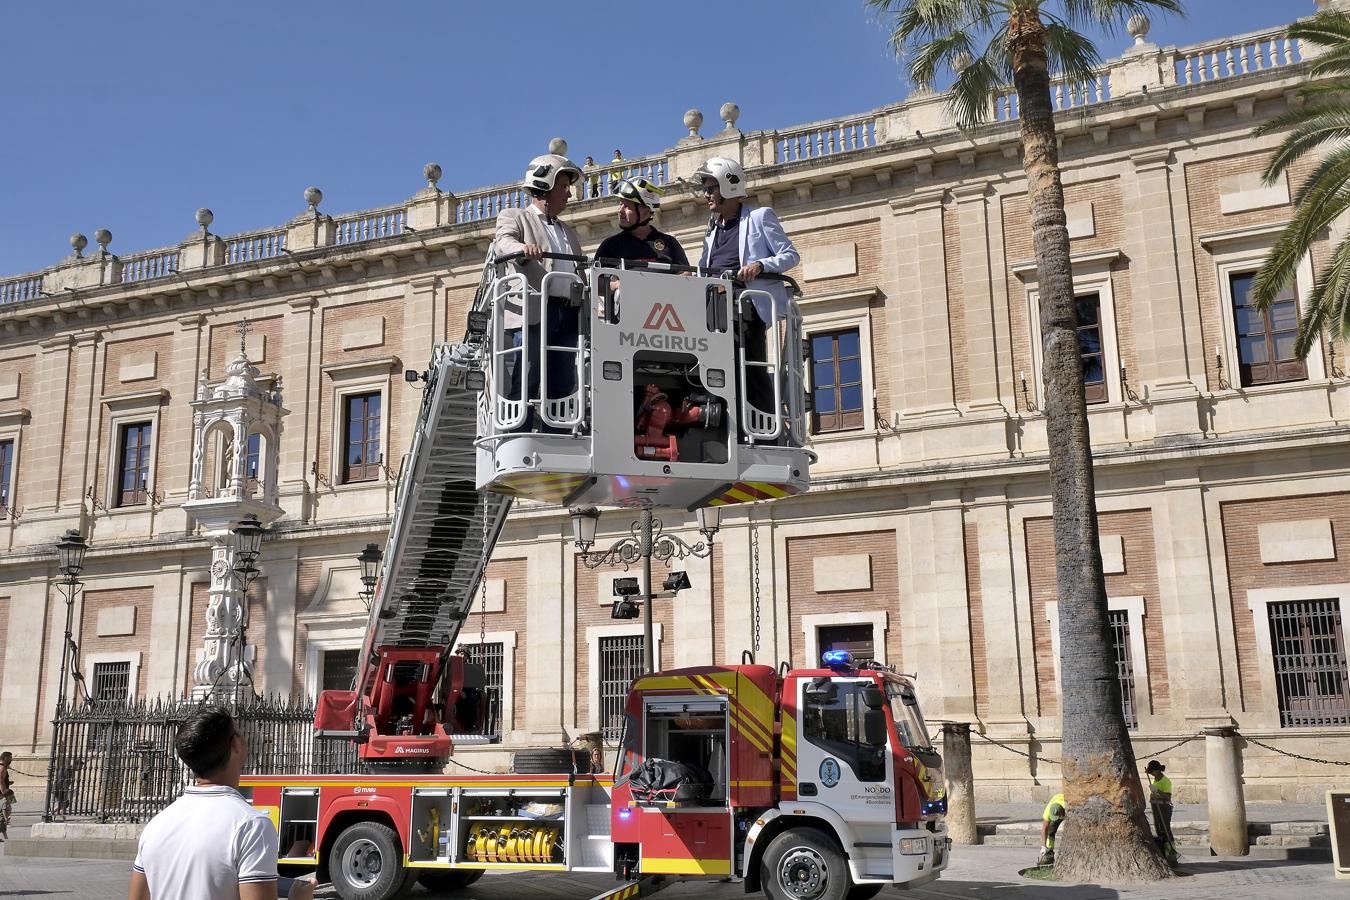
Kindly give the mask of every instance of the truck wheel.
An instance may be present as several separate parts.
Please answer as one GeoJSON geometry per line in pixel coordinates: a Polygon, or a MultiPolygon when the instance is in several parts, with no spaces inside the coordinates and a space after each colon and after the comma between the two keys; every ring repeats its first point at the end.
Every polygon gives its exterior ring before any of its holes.
{"type": "Polygon", "coordinates": [[[775,837],[766,849],[761,861],[761,883],[763,891],[773,900],[846,900],[852,887],[845,857],[830,836],[815,828],[799,828],[786,831],[775,837]]]}
{"type": "Polygon", "coordinates": [[[877,883],[868,883],[870,884],[852,885],[846,896],[846,900],[868,900],[878,894],[886,885],[877,883]]]}
{"type": "Polygon", "coordinates": [[[336,891],[343,900],[393,900],[412,885],[402,865],[402,854],[397,834],[390,827],[374,822],[361,822],[348,827],[338,836],[330,855],[329,876],[336,891]]]}
{"type": "Polygon", "coordinates": [[[484,874],[484,870],[453,870],[447,871],[425,870],[418,875],[418,880],[422,886],[433,893],[458,891],[476,882],[484,874]]]}

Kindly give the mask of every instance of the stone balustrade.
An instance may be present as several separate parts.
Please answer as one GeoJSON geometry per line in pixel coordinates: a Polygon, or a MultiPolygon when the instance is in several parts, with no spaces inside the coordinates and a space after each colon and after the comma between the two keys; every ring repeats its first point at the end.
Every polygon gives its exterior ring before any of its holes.
{"type": "Polygon", "coordinates": [[[347,244],[403,234],[407,223],[407,211],[403,206],[363,212],[338,218],[335,222],[335,244],[347,244]]]}
{"type": "Polygon", "coordinates": [[[1305,59],[1304,48],[1286,36],[1282,27],[1181,48],[1175,51],[1174,74],[1176,84],[1190,85],[1292,65],[1305,59]]]}
{"type": "Polygon", "coordinates": [[[169,248],[149,251],[122,258],[120,278],[121,283],[129,283],[168,276],[179,270],[179,248],[169,248]]]}
{"type": "Polygon", "coordinates": [[[773,163],[785,163],[818,158],[875,146],[880,142],[879,127],[881,117],[873,113],[843,119],[817,123],[788,131],[776,133],[773,140],[773,163]]]}
{"type": "MultiPolygon", "coordinates": [[[[92,261],[77,254],[46,270],[0,280],[0,306],[37,302],[61,290],[153,280],[184,270],[261,261],[325,246],[348,245],[434,228],[461,226],[482,227],[504,209],[527,205],[529,196],[517,183],[493,185],[454,194],[439,189],[440,166],[427,165],[428,186],[404,203],[332,218],[317,211],[323,193],[312,187],[305,193],[311,209],[282,227],[264,229],[220,238],[209,234],[210,210],[198,210],[201,232],[178,246],[117,257],[103,247],[99,275],[73,275],[71,266],[92,261]]],[[[625,177],[642,176],[659,185],[684,182],[710,154],[736,156],[749,169],[837,157],[904,140],[939,140],[956,126],[942,94],[920,90],[901,102],[875,110],[785,129],[743,133],[735,128],[740,109],[730,102],[721,108],[724,129],[706,139],[698,133],[704,118],[699,110],[689,110],[683,118],[689,134],[668,151],[586,168],[576,199],[584,201],[608,197],[612,187],[625,177]]],[[[1235,76],[1286,69],[1312,57],[1315,48],[1304,48],[1278,28],[1176,48],[1160,48],[1146,41],[1150,23],[1144,16],[1135,16],[1127,28],[1135,43],[1124,54],[1103,64],[1096,78],[1080,83],[1057,80],[1051,84],[1055,111],[1082,110],[1132,95],[1205,85],[1235,76]]],[[[1020,114],[1015,92],[1009,87],[995,98],[991,117],[996,124],[1016,121],[1020,114]]],[[[566,143],[555,138],[556,149],[566,152],[566,143]]]]}
{"type": "Polygon", "coordinates": [[[268,259],[281,255],[286,248],[286,233],[284,229],[268,229],[234,236],[225,240],[224,264],[229,265],[268,259]]]}

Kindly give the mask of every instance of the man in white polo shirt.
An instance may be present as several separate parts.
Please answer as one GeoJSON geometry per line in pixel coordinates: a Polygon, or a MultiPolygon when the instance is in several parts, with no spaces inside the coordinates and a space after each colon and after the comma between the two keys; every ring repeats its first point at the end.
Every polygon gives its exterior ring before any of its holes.
{"type": "Polygon", "coordinates": [[[183,795],[149,822],[140,837],[128,900],[273,900],[280,895],[295,900],[312,900],[313,882],[282,880],[280,887],[277,869],[278,835],[268,815],[252,807],[237,790],[248,749],[229,712],[219,707],[203,707],[181,728],[175,739],[175,751],[196,777],[196,784],[186,788],[183,795]]]}

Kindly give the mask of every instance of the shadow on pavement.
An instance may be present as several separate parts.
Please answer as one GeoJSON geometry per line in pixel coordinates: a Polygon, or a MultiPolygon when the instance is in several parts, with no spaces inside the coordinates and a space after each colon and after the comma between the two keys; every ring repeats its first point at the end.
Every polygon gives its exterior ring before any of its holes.
{"type": "Polygon", "coordinates": [[[1231,859],[1196,862],[1181,862],[1178,873],[1184,876],[1272,868],[1281,868],[1326,865],[1324,861],[1313,859],[1231,859]]]}
{"type": "Polygon", "coordinates": [[[1040,900],[1047,897],[1056,900],[1115,900],[1121,896],[1117,890],[1096,885],[1065,885],[1047,881],[965,881],[945,878],[913,891],[888,891],[883,896],[905,897],[910,896],[973,897],[983,898],[996,895],[1002,900],[1040,900]]]}

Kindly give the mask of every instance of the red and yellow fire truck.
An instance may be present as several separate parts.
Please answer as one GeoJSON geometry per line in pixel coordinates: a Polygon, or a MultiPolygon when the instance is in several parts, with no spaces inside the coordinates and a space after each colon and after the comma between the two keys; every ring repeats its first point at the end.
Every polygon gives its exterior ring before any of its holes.
{"type": "Polygon", "coordinates": [[[416,879],[433,888],[466,886],[486,871],[506,869],[615,873],[626,887],[655,883],[653,876],[744,880],[747,891],[762,888],[774,898],[867,898],[887,884],[914,885],[938,877],[949,853],[940,762],[929,746],[912,681],[887,669],[836,659],[830,668],[778,670],[762,665],[687,668],[638,677],[627,696],[623,738],[612,774],[472,775],[253,776],[245,780],[254,805],[269,812],[280,833],[284,864],[315,866],[345,900],[392,897],[416,879]],[[673,763],[665,780],[643,775],[673,763]]]}
{"type": "Polygon", "coordinates": [[[805,446],[802,339],[795,302],[716,273],[639,270],[571,258],[576,272],[551,272],[538,284],[490,259],[462,342],[437,346],[429,369],[408,379],[426,386],[411,450],[403,463],[391,529],[353,689],[323,692],[315,723],[320,737],[356,742],[362,774],[246,776],[244,790],[278,827],[283,865],[314,869],[346,900],[390,900],[418,880],[434,888],[460,888],[493,869],[612,873],[622,881],[604,896],[633,897],[680,878],[736,880],[783,900],[861,900],[888,884],[913,885],[938,877],[948,858],[941,762],[930,746],[912,679],[877,664],[827,652],[820,668],[794,669],[753,664],[690,668],[638,676],[627,695],[618,751],[611,771],[570,760],[558,774],[444,774],[456,744],[490,742],[493,716],[482,669],[452,652],[508,509],[516,497],[568,506],[579,501],[695,509],[777,498],[805,490],[811,453],[805,446]],[[577,345],[563,349],[576,370],[570,394],[532,396],[529,378],[509,378],[506,370],[563,352],[550,342],[535,355],[513,345],[503,330],[501,308],[535,306],[545,322],[554,303],[579,317],[577,345]],[[762,299],[774,307],[776,325],[767,349],[748,347],[743,328],[762,299]],[[658,394],[673,406],[698,408],[698,415],[653,418],[645,412],[658,394]],[[673,319],[661,310],[678,310],[679,342],[660,338],[673,319]],[[591,360],[603,361],[603,377],[591,378],[591,360]]]}

